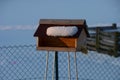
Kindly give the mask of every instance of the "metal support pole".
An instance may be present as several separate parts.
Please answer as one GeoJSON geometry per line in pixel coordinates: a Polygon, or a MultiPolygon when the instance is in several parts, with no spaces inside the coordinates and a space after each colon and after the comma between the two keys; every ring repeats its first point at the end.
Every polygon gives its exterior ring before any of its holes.
{"type": "Polygon", "coordinates": [[[47,51],[46,58],[46,66],[45,71],[44,80],[47,80],[47,76],[48,66],[48,61],[49,55],[49,51],[47,51]]]}
{"type": "Polygon", "coordinates": [[[75,51],[74,58],[75,68],[76,76],[76,80],[78,80],[78,76],[77,67],[76,55],[76,53],[75,51]]]}
{"type": "Polygon", "coordinates": [[[55,73],[56,77],[56,80],[59,80],[59,76],[58,65],[58,51],[55,51],[55,67],[56,75],[55,73]]]}
{"type": "Polygon", "coordinates": [[[52,80],[54,80],[55,76],[55,52],[54,55],[53,61],[52,72],[52,80]]]}
{"type": "Polygon", "coordinates": [[[70,55],[68,51],[68,80],[72,79],[71,78],[70,67],[70,55]]]}

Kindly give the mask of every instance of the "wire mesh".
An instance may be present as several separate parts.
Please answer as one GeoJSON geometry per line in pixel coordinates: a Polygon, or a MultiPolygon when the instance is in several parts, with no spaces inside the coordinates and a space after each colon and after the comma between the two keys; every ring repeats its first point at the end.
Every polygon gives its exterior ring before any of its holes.
{"type": "MultiPolygon", "coordinates": [[[[53,51],[37,51],[35,45],[19,45],[17,46],[4,46],[0,47],[0,80],[56,80],[54,65],[55,63],[55,52],[53,51]],[[46,65],[46,63],[47,59],[48,61],[46,65]],[[48,54],[48,58],[47,56],[48,54]],[[47,70],[46,68],[47,66],[47,70]]],[[[88,54],[84,54],[80,52],[58,52],[58,80],[120,80],[120,57],[116,58],[103,54],[98,54],[98,53],[90,50],[88,54]]]]}

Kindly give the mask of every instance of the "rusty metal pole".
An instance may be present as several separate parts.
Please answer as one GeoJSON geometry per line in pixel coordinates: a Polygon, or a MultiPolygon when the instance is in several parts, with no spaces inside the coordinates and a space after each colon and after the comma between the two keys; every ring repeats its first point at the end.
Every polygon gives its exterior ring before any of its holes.
{"type": "Polygon", "coordinates": [[[55,72],[56,80],[59,80],[59,76],[58,65],[58,51],[55,51],[55,72]]]}

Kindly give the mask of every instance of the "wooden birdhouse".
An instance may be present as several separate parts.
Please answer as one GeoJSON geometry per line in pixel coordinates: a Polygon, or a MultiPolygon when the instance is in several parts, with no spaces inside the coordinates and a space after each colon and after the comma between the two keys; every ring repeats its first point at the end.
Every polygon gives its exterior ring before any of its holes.
{"type": "Polygon", "coordinates": [[[86,39],[89,35],[87,28],[86,21],[84,20],[72,19],[68,20],[70,19],[41,19],[39,23],[38,27],[34,35],[34,37],[37,37],[37,49],[39,50],[43,50],[58,51],[80,51],[82,47],[86,46],[86,39]]]}

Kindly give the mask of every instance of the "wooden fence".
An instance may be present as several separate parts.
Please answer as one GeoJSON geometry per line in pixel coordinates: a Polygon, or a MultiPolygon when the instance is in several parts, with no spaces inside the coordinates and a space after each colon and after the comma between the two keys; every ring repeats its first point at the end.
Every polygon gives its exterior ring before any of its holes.
{"type": "Polygon", "coordinates": [[[87,48],[88,50],[99,51],[97,52],[108,54],[116,57],[119,56],[120,56],[120,31],[117,30],[116,24],[111,25],[113,26],[104,26],[100,27],[102,26],[96,27],[91,27],[88,29],[90,34],[90,36],[91,37],[87,38],[87,48]]]}

